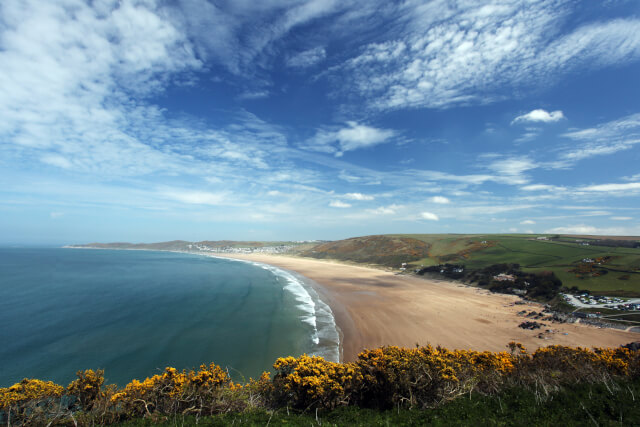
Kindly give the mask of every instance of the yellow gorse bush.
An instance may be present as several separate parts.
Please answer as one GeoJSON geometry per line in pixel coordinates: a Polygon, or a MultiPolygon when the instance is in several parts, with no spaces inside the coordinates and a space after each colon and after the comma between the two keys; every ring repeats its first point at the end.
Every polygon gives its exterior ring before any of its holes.
{"type": "Polygon", "coordinates": [[[0,413],[11,411],[13,423],[25,425],[43,421],[38,416],[63,418],[61,410],[86,416],[88,425],[98,417],[98,423],[121,420],[139,416],[154,417],[176,414],[204,415],[230,411],[239,411],[251,406],[279,408],[288,407],[306,410],[312,408],[333,408],[343,405],[357,405],[363,407],[387,408],[399,405],[410,407],[431,407],[469,392],[495,393],[507,387],[526,387],[547,392],[563,385],[584,382],[604,382],[617,378],[640,378],[640,351],[632,351],[625,348],[600,348],[592,349],[551,346],[530,353],[519,343],[511,342],[507,346],[511,352],[454,350],[438,347],[405,348],[392,346],[363,351],[355,362],[341,363],[329,362],[318,356],[283,357],[275,361],[273,380],[267,372],[256,380],[251,379],[245,386],[232,382],[226,370],[214,364],[200,366],[199,370],[179,371],[171,367],[142,381],[134,380],[119,390],[112,386],[104,387],[104,371],[79,371],[76,379],[66,389],[51,382],[27,379],[10,387],[0,389],[0,413]],[[70,404],[64,409],[60,399],[65,393],[70,404]]]}
{"type": "Polygon", "coordinates": [[[24,401],[38,400],[56,397],[60,397],[64,391],[64,387],[56,384],[51,381],[43,381],[36,379],[25,379],[7,388],[0,388],[0,408],[7,408],[24,401]]]}
{"type": "Polygon", "coordinates": [[[213,363],[209,365],[201,365],[199,371],[179,371],[171,367],[166,367],[163,374],[153,376],[142,381],[134,380],[125,386],[125,388],[113,394],[110,399],[112,404],[119,405],[125,413],[144,415],[156,411],[171,413],[182,412],[199,412],[214,413],[223,390],[233,392],[241,390],[242,386],[232,382],[227,372],[213,363]]]}
{"type": "Polygon", "coordinates": [[[273,391],[276,395],[276,400],[286,402],[296,407],[305,407],[313,405],[329,408],[333,408],[340,404],[348,404],[350,394],[362,380],[362,376],[354,363],[338,363],[326,361],[321,357],[304,355],[296,358],[292,357],[280,358],[275,362],[274,367],[277,373],[273,381],[273,391]]]}

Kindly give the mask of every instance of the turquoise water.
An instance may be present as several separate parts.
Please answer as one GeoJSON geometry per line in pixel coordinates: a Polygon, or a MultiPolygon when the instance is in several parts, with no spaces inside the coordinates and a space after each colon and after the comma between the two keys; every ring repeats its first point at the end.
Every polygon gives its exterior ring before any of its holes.
{"type": "Polygon", "coordinates": [[[211,361],[227,368],[235,379],[257,377],[264,370],[269,370],[276,357],[307,352],[337,360],[338,335],[330,311],[302,279],[284,271],[268,266],[187,254],[162,252],[66,249],[0,249],[0,375],[0,387],[12,384],[26,377],[45,379],[65,384],[74,379],[75,370],[105,368],[107,382],[123,385],[134,378],[140,379],[157,373],[165,367],[191,368],[211,361]]]}

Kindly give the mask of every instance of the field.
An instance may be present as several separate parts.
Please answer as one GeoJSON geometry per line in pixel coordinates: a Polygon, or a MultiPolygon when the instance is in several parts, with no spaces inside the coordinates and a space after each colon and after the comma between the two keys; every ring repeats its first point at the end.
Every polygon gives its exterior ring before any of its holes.
{"type": "MultiPolygon", "coordinates": [[[[406,262],[413,267],[436,265],[446,263],[463,264],[469,269],[479,269],[493,264],[512,263],[520,264],[522,270],[528,272],[553,271],[566,287],[576,287],[582,290],[588,290],[595,294],[603,294],[617,296],[640,296],[640,248],[607,246],[598,246],[595,237],[520,235],[502,235],[404,234],[383,236],[392,242],[401,239],[407,241],[421,241],[427,245],[426,255],[416,260],[416,252],[408,253],[406,262]],[[594,263],[584,263],[585,259],[594,260],[594,263]],[[550,240],[540,240],[536,237],[546,237],[550,240]]],[[[349,246],[338,244],[346,241],[332,243],[333,253],[316,253],[314,257],[323,257],[341,259],[350,259],[349,246]],[[342,248],[343,252],[336,252],[334,248],[342,248]]],[[[353,261],[364,258],[365,248],[359,246],[357,257],[353,257],[353,261]]],[[[378,244],[374,252],[377,257],[382,259],[383,250],[378,244]]],[[[396,246],[392,252],[394,261],[402,258],[396,246]]],[[[372,240],[376,235],[360,239],[372,240]]],[[[316,247],[315,251],[324,252],[316,247]]],[[[627,242],[635,240],[626,238],[627,242]]]]}

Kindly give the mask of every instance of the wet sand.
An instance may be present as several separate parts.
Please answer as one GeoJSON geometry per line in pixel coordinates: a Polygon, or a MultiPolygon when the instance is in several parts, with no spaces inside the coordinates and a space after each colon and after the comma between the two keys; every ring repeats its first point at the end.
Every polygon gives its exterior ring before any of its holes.
{"type": "Polygon", "coordinates": [[[343,264],[329,261],[265,254],[215,254],[220,256],[261,262],[296,272],[319,284],[317,291],[330,306],[343,333],[343,360],[354,360],[361,350],[386,345],[411,346],[431,344],[450,348],[501,351],[506,350],[507,342],[518,341],[530,349],[556,344],[586,347],[613,347],[640,340],[640,333],[636,333],[576,324],[562,324],[543,321],[547,326],[533,331],[519,328],[518,324],[529,319],[516,315],[520,310],[539,311],[543,308],[539,304],[515,305],[516,296],[498,294],[448,281],[432,280],[406,275],[400,275],[377,269],[343,264]],[[537,334],[551,328],[555,332],[545,334],[546,339],[539,339],[537,334]]]}

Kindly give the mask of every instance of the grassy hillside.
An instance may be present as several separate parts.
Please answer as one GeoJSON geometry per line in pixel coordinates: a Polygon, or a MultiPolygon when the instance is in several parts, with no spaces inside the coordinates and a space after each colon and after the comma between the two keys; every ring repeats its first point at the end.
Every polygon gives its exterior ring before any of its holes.
{"type": "Polygon", "coordinates": [[[301,251],[299,255],[316,258],[327,258],[339,260],[383,265],[388,266],[399,266],[403,263],[423,259],[428,255],[430,244],[422,240],[410,237],[396,236],[364,236],[339,241],[323,243],[305,251],[301,251]]]}
{"type": "Polygon", "coordinates": [[[636,238],[624,238],[619,240],[630,246],[603,246],[599,244],[612,244],[611,239],[577,236],[545,236],[551,240],[538,240],[539,235],[446,235],[403,234],[399,235],[370,236],[350,239],[319,245],[309,251],[303,252],[303,256],[376,263],[398,267],[404,261],[415,267],[437,265],[446,263],[463,264],[469,269],[481,269],[494,264],[520,264],[522,270],[528,272],[553,271],[566,287],[575,287],[603,294],[625,296],[640,296],[640,248],[631,246],[640,240],[636,238]],[[589,267],[584,259],[603,260],[599,265],[595,262],[589,267]]]}

